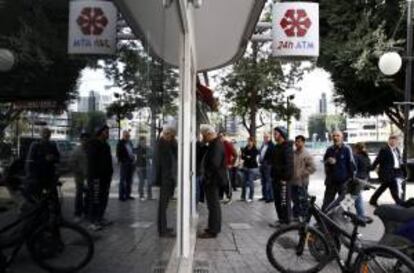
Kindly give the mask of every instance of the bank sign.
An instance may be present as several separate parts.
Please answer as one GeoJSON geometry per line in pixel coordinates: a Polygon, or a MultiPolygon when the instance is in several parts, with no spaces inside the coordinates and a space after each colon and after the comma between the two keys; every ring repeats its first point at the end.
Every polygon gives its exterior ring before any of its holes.
{"type": "Polygon", "coordinates": [[[273,56],[285,58],[293,57],[314,58],[319,55],[319,8],[318,3],[302,2],[280,2],[273,5],[273,23],[272,27],[273,43],[272,48],[273,56]]]}
{"type": "Polygon", "coordinates": [[[116,50],[116,36],[117,10],[113,3],[108,1],[80,1],[70,1],[69,22],[69,28],[68,51],[69,54],[114,54],[116,50]]]}

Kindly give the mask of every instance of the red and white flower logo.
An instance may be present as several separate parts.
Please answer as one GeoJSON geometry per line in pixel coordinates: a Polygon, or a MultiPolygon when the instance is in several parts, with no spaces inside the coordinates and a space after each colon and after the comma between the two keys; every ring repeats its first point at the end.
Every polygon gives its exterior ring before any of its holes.
{"type": "Polygon", "coordinates": [[[82,9],[81,13],[77,19],[77,21],[76,21],[84,35],[101,35],[108,23],[108,20],[104,13],[102,9],[98,7],[86,7],[82,9]]]}
{"type": "Polygon", "coordinates": [[[304,9],[288,9],[285,14],[283,19],[280,21],[280,25],[288,37],[301,37],[305,36],[309,28],[311,27],[312,23],[304,9]]]}

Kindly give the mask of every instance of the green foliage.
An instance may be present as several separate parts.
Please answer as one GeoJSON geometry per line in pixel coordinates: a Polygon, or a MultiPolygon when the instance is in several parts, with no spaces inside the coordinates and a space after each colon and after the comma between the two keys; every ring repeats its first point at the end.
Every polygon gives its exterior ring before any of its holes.
{"type": "Polygon", "coordinates": [[[314,114],[316,115],[309,116],[308,125],[309,136],[317,135],[317,139],[321,141],[327,141],[326,136],[326,132],[330,133],[335,130],[339,130],[344,131],[346,128],[346,119],[343,115],[339,115],[314,114]]]}
{"type": "Polygon", "coordinates": [[[373,1],[341,1],[321,0],[320,5],[320,25],[321,47],[318,65],[330,72],[335,86],[335,102],[342,105],[350,115],[370,115],[387,114],[400,128],[403,122],[400,111],[394,107],[393,102],[403,100],[403,84],[404,74],[403,70],[392,78],[383,76],[378,68],[378,60],[380,55],[394,47],[404,45],[405,25],[403,10],[406,1],[399,0],[373,1]]]}
{"type": "Polygon", "coordinates": [[[71,128],[70,132],[72,137],[79,137],[79,135],[83,132],[87,132],[93,134],[96,129],[106,123],[106,117],[105,113],[99,111],[95,111],[93,112],[74,112],[70,113],[72,114],[71,120],[72,118],[71,128]]]}
{"type": "Polygon", "coordinates": [[[149,56],[137,42],[131,42],[122,44],[115,59],[111,60],[107,60],[104,68],[107,78],[114,80],[115,84],[125,92],[119,95],[119,99],[111,109],[122,113],[121,107],[127,112],[138,108],[149,107],[153,115],[157,116],[161,114],[176,114],[177,110],[176,99],[178,95],[178,73],[163,62],[149,56]]]}
{"type": "Polygon", "coordinates": [[[289,104],[288,109],[285,94],[286,90],[293,87],[294,83],[301,77],[303,72],[300,68],[299,64],[292,65],[289,71],[285,74],[280,61],[268,56],[259,56],[262,50],[258,44],[254,43],[252,46],[252,50],[248,50],[244,57],[243,57],[233,65],[232,69],[227,75],[223,77],[221,83],[225,98],[231,107],[230,109],[232,113],[241,117],[246,130],[248,130],[250,135],[255,136],[256,128],[264,125],[256,126],[256,118],[259,111],[267,111],[275,113],[282,119],[289,117],[299,118],[300,114],[300,110],[293,104],[289,104]]]}

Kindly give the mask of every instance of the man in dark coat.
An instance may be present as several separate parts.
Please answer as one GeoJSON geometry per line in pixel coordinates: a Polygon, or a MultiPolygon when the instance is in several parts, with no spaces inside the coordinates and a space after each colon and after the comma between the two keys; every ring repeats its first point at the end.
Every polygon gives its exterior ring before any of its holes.
{"type": "Polygon", "coordinates": [[[175,237],[175,234],[172,228],[168,228],[167,223],[167,211],[169,202],[173,195],[176,186],[177,176],[177,162],[178,158],[177,151],[177,142],[175,138],[176,132],[172,126],[165,126],[163,129],[162,134],[157,144],[154,162],[155,180],[155,185],[160,186],[160,192],[158,212],[158,231],[160,237],[175,237]]]}
{"type": "Polygon", "coordinates": [[[109,127],[105,125],[96,131],[96,135],[87,145],[88,176],[88,193],[87,197],[89,209],[88,216],[91,222],[90,229],[95,231],[101,229],[105,226],[112,223],[103,217],[108,203],[109,193],[113,171],[111,149],[107,142],[109,135],[109,127]]]}
{"type": "Polygon", "coordinates": [[[133,146],[130,140],[130,135],[128,131],[124,131],[122,139],[118,142],[117,147],[116,153],[118,161],[120,164],[120,171],[119,194],[119,200],[122,201],[132,200],[135,198],[131,196],[131,190],[133,177],[135,156],[133,150],[133,146]]]}
{"type": "Polygon", "coordinates": [[[282,127],[275,127],[273,133],[276,144],[273,150],[271,160],[272,166],[271,173],[274,199],[275,203],[276,211],[279,220],[274,224],[270,224],[271,227],[277,227],[282,224],[289,224],[291,216],[291,207],[290,186],[290,182],[293,177],[293,150],[292,143],[289,143],[286,129],[282,127]]]}
{"type": "Polygon", "coordinates": [[[388,187],[394,200],[395,203],[400,205],[403,201],[402,198],[402,194],[403,172],[401,168],[402,163],[400,150],[398,148],[398,144],[399,140],[397,135],[391,135],[388,141],[388,145],[382,148],[376,158],[372,165],[372,170],[374,170],[379,166],[379,179],[381,182],[381,186],[375,191],[370,200],[370,205],[377,206],[378,199],[388,187]]]}
{"type": "Polygon", "coordinates": [[[47,127],[41,130],[41,139],[32,143],[29,150],[26,160],[26,164],[25,168],[28,179],[26,179],[26,185],[28,193],[37,196],[45,189],[53,191],[56,191],[57,174],[56,173],[56,164],[60,161],[60,156],[56,144],[50,140],[51,132],[47,127]]]}
{"type": "Polygon", "coordinates": [[[208,143],[208,147],[202,163],[202,172],[204,180],[204,186],[205,196],[209,213],[208,220],[208,227],[205,232],[199,235],[199,238],[215,238],[221,231],[221,209],[219,199],[219,192],[220,188],[228,184],[228,180],[224,146],[223,144],[217,136],[214,128],[210,125],[202,125],[199,132],[202,134],[204,142],[208,143]]]}
{"type": "Polygon", "coordinates": [[[135,150],[136,156],[136,161],[137,173],[139,181],[138,188],[138,193],[141,201],[145,201],[144,192],[144,187],[146,182],[147,186],[147,200],[153,200],[152,193],[152,181],[148,178],[149,176],[147,172],[148,167],[150,164],[149,158],[151,157],[151,152],[150,148],[146,144],[146,139],[144,136],[140,136],[138,144],[135,150]]]}

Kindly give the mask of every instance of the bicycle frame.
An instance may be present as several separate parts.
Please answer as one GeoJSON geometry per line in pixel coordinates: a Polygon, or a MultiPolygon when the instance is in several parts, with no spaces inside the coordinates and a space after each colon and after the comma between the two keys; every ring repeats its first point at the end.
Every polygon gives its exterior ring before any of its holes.
{"type": "Polygon", "coordinates": [[[343,272],[347,272],[352,266],[352,257],[355,252],[359,253],[363,253],[363,247],[357,245],[356,243],[361,241],[357,238],[358,230],[358,226],[355,224],[352,233],[350,233],[341,228],[340,226],[318,207],[316,206],[315,202],[315,198],[311,198],[309,210],[309,214],[304,222],[305,227],[309,225],[312,215],[321,228],[323,234],[328,237],[328,244],[332,251],[334,251],[336,261],[343,272]],[[350,244],[348,253],[346,261],[344,263],[341,259],[339,251],[335,245],[334,234],[331,233],[332,229],[338,234],[345,236],[346,238],[350,239],[350,244]]]}

